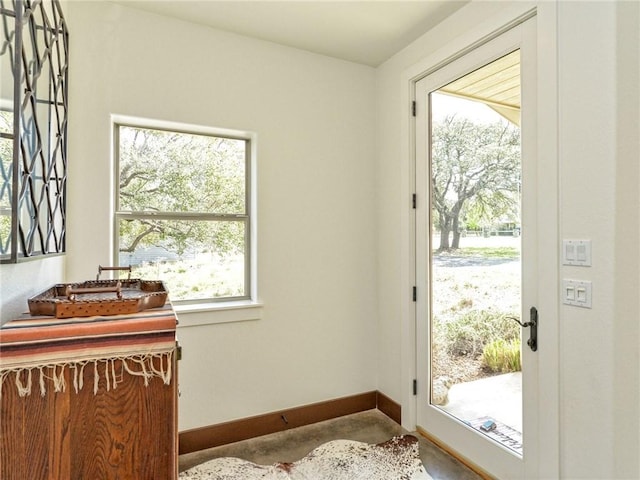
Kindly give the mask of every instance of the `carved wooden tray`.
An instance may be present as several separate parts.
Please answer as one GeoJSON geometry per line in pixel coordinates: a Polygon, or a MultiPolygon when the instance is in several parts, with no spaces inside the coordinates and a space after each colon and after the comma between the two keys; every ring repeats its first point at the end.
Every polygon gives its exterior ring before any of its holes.
{"type": "Polygon", "coordinates": [[[168,293],[162,281],[151,281],[135,279],[125,280],[99,280],[65,284],[57,284],[40,294],[28,299],[29,310],[32,315],[49,315],[61,318],[125,314],[139,312],[151,308],[162,307],[167,299],[168,293]]]}

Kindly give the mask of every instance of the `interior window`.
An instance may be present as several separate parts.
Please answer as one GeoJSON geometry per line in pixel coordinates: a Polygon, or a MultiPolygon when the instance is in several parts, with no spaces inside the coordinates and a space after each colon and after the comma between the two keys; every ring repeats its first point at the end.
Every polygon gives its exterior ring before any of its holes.
{"type": "Polygon", "coordinates": [[[118,266],[131,266],[135,277],[164,280],[173,302],[182,303],[250,298],[250,200],[249,176],[251,147],[249,138],[166,130],[134,125],[115,124],[117,184],[114,233],[118,266]]]}

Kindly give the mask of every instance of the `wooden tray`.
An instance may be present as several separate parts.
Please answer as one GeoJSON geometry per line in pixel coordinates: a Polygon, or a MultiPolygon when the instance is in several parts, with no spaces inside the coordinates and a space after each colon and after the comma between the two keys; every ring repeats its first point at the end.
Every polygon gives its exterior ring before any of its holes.
{"type": "Polygon", "coordinates": [[[152,308],[161,307],[166,303],[168,293],[162,281],[151,281],[135,279],[125,280],[104,280],[88,281],[80,283],[60,284],[55,285],[44,292],[29,299],[28,304],[31,315],[50,315],[59,318],[82,317],[104,315],[113,315],[133,313],[152,308]]]}

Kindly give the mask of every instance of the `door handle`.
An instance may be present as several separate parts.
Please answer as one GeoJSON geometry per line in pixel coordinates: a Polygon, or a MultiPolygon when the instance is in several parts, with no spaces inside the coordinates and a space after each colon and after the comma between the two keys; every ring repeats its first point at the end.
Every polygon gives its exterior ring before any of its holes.
{"type": "Polygon", "coordinates": [[[537,351],[537,338],[538,316],[538,312],[536,308],[532,306],[530,309],[530,317],[529,322],[523,323],[515,317],[506,317],[515,321],[524,328],[530,327],[530,336],[527,342],[527,344],[533,352],[537,351]]]}

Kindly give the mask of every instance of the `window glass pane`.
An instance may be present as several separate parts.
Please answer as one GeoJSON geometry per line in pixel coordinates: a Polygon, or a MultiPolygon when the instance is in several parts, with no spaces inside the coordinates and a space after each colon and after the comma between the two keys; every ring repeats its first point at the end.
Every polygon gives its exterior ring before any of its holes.
{"type": "Polygon", "coordinates": [[[0,133],[11,135],[13,134],[13,112],[8,110],[4,110],[0,109],[0,133]]]}
{"type": "Polygon", "coordinates": [[[13,145],[13,140],[6,138],[0,138],[0,258],[9,254],[11,250],[11,197],[12,187],[11,183],[12,173],[13,145]]]}
{"type": "Polygon", "coordinates": [[[245,277],[245,223],[241,221],[222,222],[218,221],[191,220],[185,221],[145,219],[120,219],[119,224],[119,266],[132,266],[134,277],[149,280],[163,280],[172,300],[192,300],[211,299],[246,296],[245,277]]]}
{"type": "Polygon", "coordinates": [[[119,167],[120,171],[119,200],[119,211],[146,211],[245,214],[245,171],[247,142],[242,140],[124,126],[119,126],[119,167]]]}
{"type": "Polygon", "coordinates": [[[0,138],[0,257],[10,254],[11,242],[11,229],[12,211],[11,207],[12,195],[12,162],[13,140],[4,138],[0,138]]]}
{"type": "Polygon", "coordinates": [[[520,315],[522,308],[521,188],[522,172],[520,130],[520,103],[519,52],[517,51],[430,93],[431,126],[430,181],[432,195],[430,279],[431,336],[429,340],[431,356],[431,404],[521,455],[522,451],[522,395],[521,328],[515,321],[524,322],[520,315]],[[502,107],[467,94],[465,89],[482,82],[486,84],[482,94],[504,95],[502,107]]]}
{"type": "Polygon", "coordinates": [[[15,17],[8,13],[14,11],[14,2],[0,1],[0,6],[7,12],[0,15],[1,26],[0,27],[0,133],[13,133],[14,87],[14,69],[13,65],[15,56],[15,37],[16,33],[15,24],[15,17]]]}

